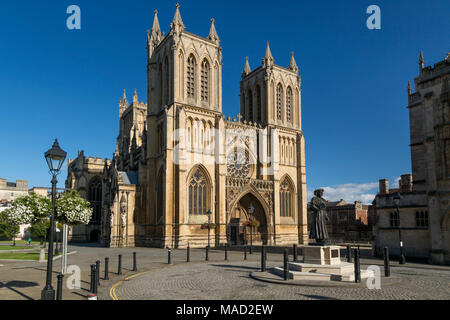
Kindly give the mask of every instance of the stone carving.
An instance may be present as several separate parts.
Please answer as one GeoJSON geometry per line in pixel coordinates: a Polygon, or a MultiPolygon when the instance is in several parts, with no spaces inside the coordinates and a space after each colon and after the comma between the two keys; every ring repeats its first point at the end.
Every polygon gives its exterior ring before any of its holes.
{"type": "Polygon", "coordinates": [[[127,211],[127,207],[125,202],[121,202],[121,206],[120,210],[121,216],[121,226],[124,227],[125,227],[126,223],[126,217],[127,211]]]}
{"type": "Polygon", "coordinates": [[[319,189],[314,191],[314,196],[311,201],[310,207],[312,211],[312,218],[310,232],[310,237],[317,240],[315,241],[319,243],[324,243],[328,236],[326,224],[328,220],[326,209],[325,209],[327,201],[323,197],[324,189],[319,189]]]}

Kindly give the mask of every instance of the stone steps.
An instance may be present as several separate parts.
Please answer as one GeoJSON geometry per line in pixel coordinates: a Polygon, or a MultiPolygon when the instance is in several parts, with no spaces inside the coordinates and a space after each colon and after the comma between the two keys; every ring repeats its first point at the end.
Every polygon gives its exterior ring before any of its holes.
{"type": "MultiPolygon", "coordinates": [[[[342,274],[334,273],[336,274],[329,273],[309,272],[293,270],[290,269],[288,273],[288,279],[295,280],[318,281],[331,281],[354,282],[355,279],[354,271],[348,272],[342,274]]],[[[369,278],[374,276],[373,271],[367,270],[361,270],[361,280],[369,278]]],[[[271,272],[281,277],[285,276],[284,275],[284,271],[283,267],[276,267],[271,269],[271,272]]]]}
{"type": "Polygon", "coordinates": [[[341,262],[340,264],[326,265],[322,265],[312,264],[297,262],[289,262],[289,269],[295,271],[316,273],[335,274],[339,274],[354,273],[354,264],[346,262],[341,262]]]}

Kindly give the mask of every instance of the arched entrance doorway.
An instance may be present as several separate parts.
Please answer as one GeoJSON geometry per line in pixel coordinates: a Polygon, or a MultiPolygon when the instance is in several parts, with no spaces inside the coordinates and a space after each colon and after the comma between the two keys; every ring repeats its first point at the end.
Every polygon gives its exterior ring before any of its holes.
{"type": "Polygon", "coordinates": [[[230,213],[229,226],[229,243],[233,245],[242,245],[246,243],[261,244],[267,244],[269,239],[268,232],[266,214],[265,210],[259,199],[251,193],[247,193],[235,204],[230,213]]]}

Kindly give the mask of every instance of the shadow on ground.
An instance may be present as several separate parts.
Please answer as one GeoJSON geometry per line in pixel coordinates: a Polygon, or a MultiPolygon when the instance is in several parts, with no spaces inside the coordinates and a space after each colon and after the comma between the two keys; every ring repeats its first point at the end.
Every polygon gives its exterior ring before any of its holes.
{"type": "Polygon", "coordinates": [[[18,290],[19,289],[34,287],[38,286],[38,283],[34,282],[22,281],[11,281],[6,283],[0,282],[0,288],[6,288],[10,290],[24,298],[28,300],[34,300],[34,299],[23,293],[18,290]]]}

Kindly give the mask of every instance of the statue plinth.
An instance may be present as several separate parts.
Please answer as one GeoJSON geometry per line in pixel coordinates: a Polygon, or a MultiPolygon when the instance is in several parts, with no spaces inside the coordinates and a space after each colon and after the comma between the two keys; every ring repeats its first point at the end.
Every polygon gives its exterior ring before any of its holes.
{"type": "Polygon", "coordinates": [[[319,246],[303,246],[303,253],[304,263],[311,264],[326,265],[341,264],[340,255],[340,246],[319,246]]]}

